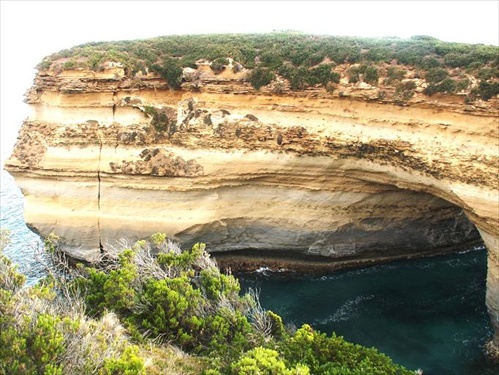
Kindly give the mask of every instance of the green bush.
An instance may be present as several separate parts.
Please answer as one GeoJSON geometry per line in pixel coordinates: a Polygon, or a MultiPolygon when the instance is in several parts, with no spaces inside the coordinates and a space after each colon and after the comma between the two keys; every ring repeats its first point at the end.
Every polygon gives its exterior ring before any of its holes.
{"type": "Polygon", "coordinates": [[[466,78],[462,79],[461,79],[456,82],[456,86],[455,91],[458,92],[465,90],[467,90],[470,84],[470,80],[466,78]]]}
{"type": "Polygon", "coordinates": [[[145,375],[146,373],[143,359],[138,355],[138,348],[130,346],[125,349],[120,357],[114,357],[105,359],[103,367],[99,371],[99,375],[145,375]]]}
{"type": "Polygon", "coordinates": [[[454,93],[457,87],[457,83],[452,79],[448,77],[449,75],[448,71],[442,68],[433,68],[428,70],[425,77],[428,85],[423,92],[427,95],[431,96],[432,95],[439,92],[442,93],[454,93]]]}
{"type": "MultiPolygon", "coordinates": [[[[24,278],[16,272],[10,261],[0,253],[0,374],[52,375],[67,374],[116,374],[111,370],[118,364],[128,371],[122,373],[133,375],[143,374],[144,360],[136,355],[132,358],[129,353],[136,353],[137,349],[129,343],[122,333],[123,329],[113,318],[112,314],[105,314],[99,322],[83,315],[81,299],[57,279],[51,276],[35,287],[24,287],[24,278]]],[[[5,232],[2,231],[2,250],[5,243],[5,232]]],[[[47,253],[49,259],[56,259],[54,253],[47,253]]],[[[58,269],[55,277],[63,274],[58,269]]]]}
{"type": "Polygon", "coordinates": [[[458,85],[457,86],[457,82],[450,78],[446,78],[441,81],[437,83],[433,83],[426,87],[424,91],[423,91],[425,94],[430,96],[438,92],[443,93],[453,93],[455,92],[458,85]]]}
{"type": "MultiPolygon", "coordinates": [[[[428,95],[438,92],[452,92],[451,81],[440,84],[447,77],[437,72],[457,67],[465,69],[468,74],[479,75],[482,81],[492,81],[498,77],[499,56],[497,47],[446,42],[427,36],[420,36],[408,39],[339,37],[291,32],[275,32],[266,34],[176,35],[143,40],[108,42],[94,42],[81,45],[55,53],[43,59],[38,69],[53,68],[56,72],[64,68],[63,59],[67,59],[66,69],[78,67],[101,70],[105,61],[114,61],[123,64],[126,76],[132,76],[139,71],[150,71],[158,73],[172,89],[180,89],[182,84],[182,68],[187,67],[197,68],[196,61],[206,59],[213,62],[211,66],[216,74],[225,69],[228,57],[239,63],[234,65],[235,70],[240,71],[244,68],[255,70],[248,75],[248,81],[257,90],[270,83],[278,73],[288,81],[292,90],[300,90],[312,85],[323,85],[330,93],[339,79],[339,75],[324,68],[322,62],[330,60],[334,64],[350,63],[359,65],[346,73],[350,83],[358,83],[362,76],[363,81],[376,86],[380,77],[379,64],[384,63],[407,65],[406,69],[416,70],[418,79],[420,72],[427,72],[426,77],[430,88],[426,91],[428,95]]],[[[396,83],[404,78],[387,72],[386,85],[396,83]]],[[[464,84],[457,83],[454,91],[460,91],[464,84]]],[[[489,97],[490,93],[484,88],[482,97],[489,97]]],[[[481,97],[478,91],[467,99],[481,97]]],[[[409,91],[405,91],[403,95],[409,95],[409,91]]]]}
{"type": "Polygon", "coordinates": [[[425,70],[429,70],[433,68],[437,68],[442,66],[441,62],[436,58],[431,56],[426,56],[422,58],[420,64],[419,62],[419,67],[420,67],[425,70]]]}
{"type": "Polygon", "coordinates": [[[228,60],[225,58],[218,58],[211,62],[210,67],[216,74],[220,73],[225,69],[225,65],[229,64],[228,63],[228,60]]]}
{"type": "Polygon", "coordinates": [[[393,82],[400,81],[406,77],[407,71],[403,69],[401,69],[394,67],[388,67],[387,70],[387,78],[385,82],[387,84],[392,84],[393,82]]]}
{"type": "Polygon", "coordinates": [[[156,64],[152,65],[151,70],[159,74],[168,84],[172,89],[178,89],[181,87],[183,70],[180,65],[175,59],[169,58],[164,61],[161,65],[156,64]]]}
{"type": "Polygon", "coordinates": [[[377,85],[379,77],[379,73],[377,68],[371,65],[361,65],[359,66],[354,66],[350,68],[348,72],[349,78],[349,83],[356,83],[360,81],[362,74],[363,78],[363,81],[372,85],[377,85]]]}
{"type": "Polygon", "coordinates": [[[487,81],[492,79],[495,78],[499,78],[499,68],[495,67],[493,68],[489,68],[485,67],[485,68],[480,69],[477,75],[478,78],[483,81],[487,81]]]}
{"type": "Polygon", "coordinates": [[[351,83],[355,84],[355,83],[359,82],[360,78],[360,74],[362,73],[362,67],[352,66],[348,71],[349,81],[347,82],[351,83]]]}
{"type": "Polygon", "coordinates": [[[478,93],[482,99],[486,101],[497,95],[499,95],[499,82],[492,82],[494,83],[482,81],[479,85],[478,89],[478,93]]]}
{"type": "Polygon", "coordinates": [[[231,373],[235,375],[290,375],[294,374],[299,375],[309,375],[311,371],[305,366],[299,363],[294,369],[288,369],[284,361],[279,357],[279,353],[274,350],[260,347],[256,347],[246,353],[236,362],[231,365],[231,373]]]}
{"type": "Polygon", "coordinates": [[[339,83],[340,79],[340,75],[337,73],[332,71],[333,66],[329,64],[324,64],[319,66],[308,71],[308,73],[305,78],[307,84],[311,85],[320,84],[325,87],[330,82],[339,83]]]}
{"type": "Polygon", "coordinates": [[[467,66],[474,61],[472,56],[470,54],[456,53],[449,53],[444,56],[444,62],[447,66],[455,68],[456,67],[465,67],[467,66]]]}
{"type": "Polygon", "coordinates": [[[436,84],[442,81],[447,78],[449,74],[448,74],[447,70],[446,70],[442,68],[433,68],[429,70],[428,70],[425,77],[426,81],[430,84],[436,84]]]}
{"type": "Polygon", "coordinates": [[[249,74],[247,79],[253,87],[257,90],[261,89],[260,88],[269,84],[275,79],[275,75],[270,69],[262,67],[255,67],[249,74]]]}
{"type": "Polygon", "coordinates": [[[415,93],[416,85],[414,81],[406,81],[399,83],[396,87],[396,89],[394,95],[394,99],[399,102],[405,102],[409,100],[413,97],[415,93]]]}
{"type": "Polygon", "coordinates": [[[278,50],[277,52],[276,49],[272,49],[262,53],[259,57],[260,57],[260,63],[261,65],[270,69],[274,71],[278,69],[283,63],[283,59],[278,50]]]}
{"type": "Polygon", "coordinates": [[[52,62],[50,60],[46,59],[45,59],[37,65],[36,68],[40,70],[47,70],[51,68],[52,62]]]}
{"type": "Polygon", "coordinates": [[[315,331],[308,325],[304,325],[287,339],[280,342],[278,347],[288,366],[293,366],[297,364],[305,365],[310,369],[310,373],[316,375],[329,375],[333,374],[344,375],[359,375],[363,374],[378,375],[409,375],[414,373],[395,364],[386,356],[379,353],[374,349],[365,348],[359,345],[353,344],[346,341],[344,339],[333,334],[329,337],[322,333],[315,331]]]}
{"type": "Polygon", "coordinates": [[[74,60],[67,60],[63,65],[63,69],[66,70],[72,70],[76,68],[77,66],[77,62],[74,60]]]}
{"type": "Polygon", "coordinates": [[[364,81],[372,85],[377,85],[379,77],[378,69],[376,67],[372,66],[367,66],[364,73],[364,81]]]}
{"type": "Polygon", "coordinates": [[[289,81],[291,90],[295,90],[302,89],[306,87],[309,73],[309,70],[304,67],[297,68],[289,64],[284,64],[279,70],[279,74],[283,77],[289,81]]]}
{"type": "Polygon", "coordinates": [[[169,242],[163,236],[155,235],[150,242],[139,242],[132,248],[126,249],[117,255],[111,263],[112,267],[101,269],[87,268],[85,275],[76,280],[77,285],[85,292],[85,297],[89,311],[99,316],[109,310],[118,313],[130,331],[150,337],[172,342],[186,350],[202,353],[223,352],[228,358],[239,355],[243,350],[247,349],[250,339],[258,340],[260,333],[253,330],[250,321],[250,308],[256,304],[249,296],[239,296],[240,286],[234,276],[221,274],[205,251],[204,245],[198,244],[186,251],[181,251],[178,246],[169,242]],[[150,246],[154,246],[158,254],[154,259],[148,255],[150,246]],[[147,261],[147,268],[143,265],[147,261]]]}

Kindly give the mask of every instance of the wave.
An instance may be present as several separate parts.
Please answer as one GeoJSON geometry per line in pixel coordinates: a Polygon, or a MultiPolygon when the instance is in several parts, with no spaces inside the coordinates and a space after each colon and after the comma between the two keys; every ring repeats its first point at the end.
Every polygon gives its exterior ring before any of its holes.
{"type": "Polygon", "coordinates": [[[359,307],[364,301],[368,301],[373,299],[376,297],[372,294],[368,295],[359,295],[354,298],[347,301],[338,309],[334,313],[323,319],[315,320],[314,324],[325,325],[332,323],[336,323],[342,321],[346,321],[357,317],[361,315],[361,310],[359,307]]]}

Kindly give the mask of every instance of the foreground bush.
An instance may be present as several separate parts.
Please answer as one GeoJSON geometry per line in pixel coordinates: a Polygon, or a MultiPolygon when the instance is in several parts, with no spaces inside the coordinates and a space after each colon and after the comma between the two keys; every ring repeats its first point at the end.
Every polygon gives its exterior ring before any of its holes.
{"type": "MultiPolygon", "coordinates": [[[[41,375],[72,374],[144,374],[144,360],[137,355],[139,348],[128,341],[123,328],[114,313],[106,313],[98,320],[91,319],[84,315],[83,302],[76,298],[68,299],[49,284],[42,284],[32,288],[24,288],[24,278],[16,272],[10,261],[0,253],[0,374],[37,374],[41,375]]],[[[2,239],[2,250],[6,243],[2,239]]]]}
{"type": "Polygon", "coordinates": [[[328,337],[306,325],[295,331],[286,328],[277,314],[262,309],[255,292],[241,293],[239,282],[232,275],[222,274],[201,243],[184,252],[162,234],[156,234],[150,239],[106,253],[101,262],[93,267],[67,268],[55,242],[49,241],[48,250],[56,272],[35,288],[22,288],[24,281],[4,256],[0,257],[0,374],[187,374],[271,374],[275,375],[340,374],[412,374],[377,351],[349,343],[334,335],[328,337]],[[183,349],[172,356],[172,344],[183,349]],[[187,356],[186,352],[195,354],[199,359],[187,356]],[[184,362],[181,367],[173,362],[184,362]]]}

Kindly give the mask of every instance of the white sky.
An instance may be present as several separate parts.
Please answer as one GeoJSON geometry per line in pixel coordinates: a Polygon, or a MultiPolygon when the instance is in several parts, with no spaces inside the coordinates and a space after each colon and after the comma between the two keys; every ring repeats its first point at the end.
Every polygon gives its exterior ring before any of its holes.
{"type": "Polygon", "coordinates": [[[0,83],[1,87],[0,104],[1,146],[2,163],[12,146],[18,129],[25,114],[22,102],[24,93],[31,84],[35,73],[33,69],[46,55],[79,44],[94,41],[137,39],[174,34],[248,32],[266,32],[289,29],[318,34],[363,36],[367,37],[390,36],[409,37],[413,35],[429,35],[445,41],[499,45],[499,0],[479,1],[246,1],[52,1],[10,1],[0,0],[0,59],[0,83]]]}

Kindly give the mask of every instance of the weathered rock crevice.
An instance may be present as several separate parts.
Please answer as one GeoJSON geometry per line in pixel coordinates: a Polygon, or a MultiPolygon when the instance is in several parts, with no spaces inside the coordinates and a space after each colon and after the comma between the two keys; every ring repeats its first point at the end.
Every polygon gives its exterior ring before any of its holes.
{"type": "Polygon", "coordinates": [[[102,152],[103,144],[100,132],[98,133],[99,139],[99,154],[98,158],[97,181],[97,211],[98,209],[97,218],[97,229],[99,241],[99,249],[100,253],[104,253],[104,245],[102,241],[101,230],[100,220],[101,214],[101,170],[102,152]]]}

